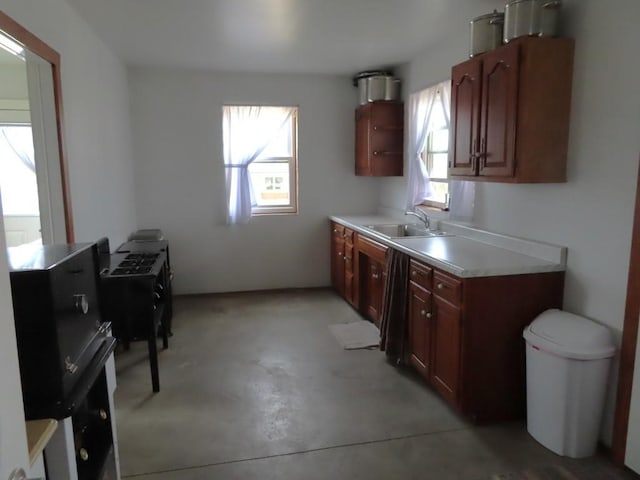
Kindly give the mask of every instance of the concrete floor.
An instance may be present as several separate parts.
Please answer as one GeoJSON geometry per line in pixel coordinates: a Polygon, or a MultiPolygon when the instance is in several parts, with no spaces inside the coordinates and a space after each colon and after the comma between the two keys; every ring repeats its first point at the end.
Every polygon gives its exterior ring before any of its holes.
{"type": "MultiPolygon", "coordinates": [[[[343,351],[329,331],[328,325],[361,319],[347,304],[328,289],[291,292],[177,297],[170,349],[160,353],[161,392],[152,395],[145,343],[134,344],[129,352],[119,352],[116,359],[119,388],[116,392],[116,409],[122,476],[153,480],[230,479],[411,479],[418,478],[479,480],[529,467],[571,462],[548,451],[529,437],[522,423],[477,428],[458,416],[420,379],[387,363],[384,354],[376,350],[343,351]]],[[[584,461],[607,465],[601,457],[584,461]]]]}

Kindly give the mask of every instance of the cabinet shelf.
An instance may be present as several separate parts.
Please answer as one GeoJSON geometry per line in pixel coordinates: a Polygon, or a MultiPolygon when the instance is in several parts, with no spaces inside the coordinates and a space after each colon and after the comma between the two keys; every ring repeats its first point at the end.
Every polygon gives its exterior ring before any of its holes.
{"type": "Polygon", "coordinates": [[[403,103],[394,101],[377,101],[360,106],[356,111],[356,149],[355,174],[361,176],[403,176],[403,155],[404,111],[403,103]]]}

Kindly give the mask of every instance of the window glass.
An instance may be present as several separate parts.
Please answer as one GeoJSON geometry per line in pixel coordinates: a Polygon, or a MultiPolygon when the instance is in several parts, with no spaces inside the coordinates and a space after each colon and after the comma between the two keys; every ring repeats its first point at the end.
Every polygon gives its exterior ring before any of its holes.
{"type": "Polygon", "coordinates": [[[448,208],[449,195],[448,170],[448,157],[449,129],[447,128],[445,114],[441,101],[438,99],[434,105],[429,124],[426,144],[421,156],[425,164],[431,183],[432,195],[423,202],[426,206],[432,206],[445,209],[448,208]]]}

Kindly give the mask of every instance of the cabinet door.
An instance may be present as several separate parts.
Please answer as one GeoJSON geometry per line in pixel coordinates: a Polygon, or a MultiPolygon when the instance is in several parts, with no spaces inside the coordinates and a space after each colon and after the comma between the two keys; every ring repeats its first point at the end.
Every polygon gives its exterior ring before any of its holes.
{"type": "Polygon", "coordinates": [[[356,127],[355,150],[355,171],[356,175],[371,175],[369,157],[370,145],[369,141],[370,121],[370,104],[357,108],[355,117],[356,127]]]}
{"type": "Polygon", "coordinates": [[[331,243],[331,276],[333,289],[334,288],[343,298],[345,294],[345,263],[344,256],[345,242],[341,230],[339,233],[334,225],[332,228],[331,243]]]}
{"type": "Polygon", "coordinates": [[[431,335],[433,336],[432,345],[433,350],[430,376],[431,382],[444,398],[455,404],[458,399],[458,392],[460,372],[461,317],[460,309],[434,295],[433,300],[432,330],[431,335]]]}
{"type": "Polygon", "coordinates": [[[482,63],[479,58],[475,58],[453,67],[452,72],[452,85],[449,166],[449,174],[453,176],[471,176],[476,175],[476,157],[479,152],[479,128],[482,63]]]}
{"type": "Polygon", "coordinates": [[[380,327],[380,320],[382,301],[384,286],[384,280],[383,265],[377,261],[370,259],[368,263],[367,276],[367,314],[376,326],[380,327]]]}
{"type": "Polygon", "coordinates": [[[409,323],[409,334],[410,362],[417,370],[421,375],[428,379],[430,374],[431,328],[431,293],[423,289],[413,282],[409,282],[409,303],[408,307],[409,323]]]}
{"type": "Polygon", "coordinates": [[[515,172],[515,150],[519,71],[519,49],[517,44],[510,48],[502,48],[496,51],[490,52],[483,57],[482,96],[479,175],[498,177],[513,177],[515,172]]]}

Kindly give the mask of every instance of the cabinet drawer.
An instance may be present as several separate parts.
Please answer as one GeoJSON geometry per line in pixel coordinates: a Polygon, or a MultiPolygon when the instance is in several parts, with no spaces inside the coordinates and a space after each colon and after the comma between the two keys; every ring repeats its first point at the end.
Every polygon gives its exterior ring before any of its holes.
{"type": "Polygon", "coordinates": [[[364,254],[370,258],[375,260],[383,264],[386,264],[386,255],[389,248],[388,246],[379,243],[364,236],[360,234],[357,241],[358,247],[358,251],[364,254]]]}
{"type": "Polygon", "coordinates": [[[432,276],[433,270],[432,268],[417,261],[412,259],[409,266],[409,276],[410,280],[414,282],[420,286],[426,289],[431,290],[432,286],[432,276]]]}
{"type": "Polygon", "coordinates": [[[459,304],[461,302],[462,288],[462,281],[459,279],[451,276],[439,271],[435,271],[433,275],[434,293],[436,295],[455,304],[459,304]]]}

